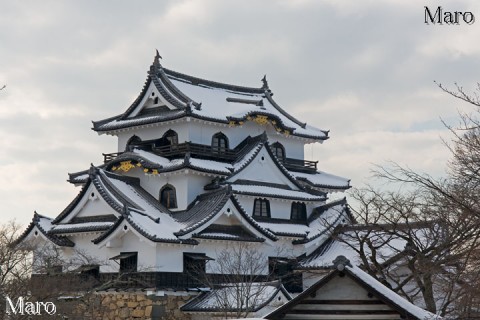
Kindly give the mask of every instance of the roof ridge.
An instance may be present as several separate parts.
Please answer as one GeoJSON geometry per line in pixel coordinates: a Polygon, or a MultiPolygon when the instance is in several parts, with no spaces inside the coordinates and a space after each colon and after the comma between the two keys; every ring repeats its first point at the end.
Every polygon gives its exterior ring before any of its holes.
{"type": "Polygon", "coordinates": [[[163,70],[167,76],[167,77],[171,77],[179,81],[188,82],[193,85],[201,85],[228,90],[236,92],[256,94],[264,94],[264,90],[261,86],[260,88],[243,86],[224,83],[205,79],[189,75],[176,71],[166,68],[162,67],[163,70]]]}

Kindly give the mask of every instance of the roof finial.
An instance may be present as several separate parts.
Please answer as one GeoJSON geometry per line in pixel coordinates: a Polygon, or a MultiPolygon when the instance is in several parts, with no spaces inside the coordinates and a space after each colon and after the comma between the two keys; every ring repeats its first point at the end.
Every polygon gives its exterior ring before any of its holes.
{"type": "Polygon", "coordinates": [[[333,262],[334,268],[339,269],[337,270],[342,271],[344,270],[346,266],[348,266],[352,267],[351,263],[350,262],[345,256],[341,255],[338,255],[333,262]]]}
{"type": "Polygon", "coordinates": [[[98,172],[98,168],[96,168],[93,164],[92,162],[88,172],[90,179],[93,179],[96,173],[98,172]]]}
{"type": "Polygon", "coordinates": [[[127,204],[128,203],[123,203],[122,211],[122,215],[124,216],[128,216],[129,214],[129,208],[127,204]]]}
{"type": "Polygon", "coordinates": [[[264,89],[268,90],[269,88],[268,83],[266,77],[266,73],[263,78],[260,80],[263,82],[262,89],[264,89]]]}
{"type": "Polygon", "coordinates": [[[160,63],[159,59],[163,59],[162,58],[159,53],[158,49],[156,49],[156,54],[154,59],[154,63],[153,63],[155,67],[160,67],[160,63]]]}

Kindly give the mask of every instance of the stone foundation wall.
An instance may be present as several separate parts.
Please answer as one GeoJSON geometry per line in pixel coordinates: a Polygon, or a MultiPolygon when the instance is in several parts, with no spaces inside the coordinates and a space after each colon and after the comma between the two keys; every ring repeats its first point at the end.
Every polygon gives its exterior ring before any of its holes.
{"type": "Polygon", "coordinates": [[[74,300],[69,303],[73,304],[77,303],[75,314],[68,319],[103,319],[108,320],[129,319],[148,320],[146,319],[159,320],[191,320],[191,316],[180,311],[180,307],[193,297],[192,295],[178,296],[169,295],[163,296],[148,297],[145,293],[124,292],[112,293],[98,293],[94,294],[83,303],[74,300]]]}

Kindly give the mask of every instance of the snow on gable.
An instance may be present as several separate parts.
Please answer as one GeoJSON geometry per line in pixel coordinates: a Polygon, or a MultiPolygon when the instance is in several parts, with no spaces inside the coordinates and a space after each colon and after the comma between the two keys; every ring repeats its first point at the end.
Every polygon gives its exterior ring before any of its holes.
{"type": "Polygon", "coordinates": [[[150,82],[147,89],[144,93],[141,99],[135,109],[131,112],[127,118],[133,118],[140,114],[142,111],[154,108],[165,107],[171,110],[175,110],[176,108],[163,98],[153,82],[150,82]]]}
{"type": "Polygon", "coordinates": [[[426,320],[429,319],[442,319],[442,317],[438,316],[419,307],[414,305],[385,286],[364,271],[358,267],[354,265],[346,265],[345,269],[349,271],[356,277],[368,285],[388,300],[417,318],[426,320]]]}
{"type": "MultiPolygon", "coordinates": [[[[279,169],[280,164],[276,161],[273,160],[265,145],[263,145],[259,151],[253,157],[249,162],[243,162],[241,166],[235,166],[237,170],[227,181],[230,182],[234,182],[238,180],[242,180],[263,182],[273,184],[285,185],[294,190],[298,190],[300,189],[296,184],[292,182],[293,176],[291,180],[286,174],[279,169]]],[[[247,160],[249,155],[253,156],[250,154],[245,157],[247,160]]],[[[250,151],[254,153],[254,150],[250,151]]]]}
{"type": "Polygon", "coordinates": [[[306,173],[289,171],[291,175],[300,180],[305,180],[316,187],[330,189],[339,189],[344,190],[350,187],[350,180],[345,178],[324,172],[320,171],[312,174],[306,173]]]}
{"type": "Polygon", "coordinates": [[[240,225],[256,237],[260,239],[265,239],[269,241],[276,238],[270,232],[264,229],[243,211],[243,209],[230,197],[221,208],[203,217],[199,220],[192,218],[193,221],[184,221],[189,224],[184,230],[176,233],[180,238],[185,239],[191,238],[192,236],[200,233],[213,224],[225,225],[227,226],[236,225],[240,225]]]}
{"type": "Polygon", "coordinates": [[[71,210],[67,216],[60,221],[63,223],[67,223],[71,221],[74,217],[92,217],[100,215],[112,214],[119,215],[106,201],[101,195],[100,197],[99,190],[93,185],[95,184],[90,184],[83,196],[78,202],[71,210]]]}
{"type": "Polygon", "coordinates": [[[442,318],[420,308],[409,302],[354,265],[344,256],[338,256],[330,264],[334,269],[289,302],[263,318],[268,319],[297,319],[302,315],[307,315],[312,319],[340,318],[344,317],[350,319],[393,319],[402,318],[422,320],[442,318]]]}

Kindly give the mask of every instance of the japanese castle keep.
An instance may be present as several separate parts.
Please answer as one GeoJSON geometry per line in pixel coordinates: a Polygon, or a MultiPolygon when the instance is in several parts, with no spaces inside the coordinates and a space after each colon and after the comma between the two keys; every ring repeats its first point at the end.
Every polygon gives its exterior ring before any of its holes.
{"type": "MultiPolygon", "coordinates": [[[[119,283],[117,287],[143,289],[169,296],[189,296],[181,312],[192,318],[197,310],[209,310],[208,301],[199,299],[202,285],[196,276],[202,269],[207,275],[216,271],[217,256],[223,249],[245,243],[265,256],[264,268],[258,271],[273,289],[267,292],[285,303],[291,294],[303,291],[302,271],[292,272],[298,260],[308,260],[329,239],[329,231],[339,225],[352,222],[346,200],[330,201],[328,196],[334,192],[343,192],[350,187],[349,180],[321,171],[321,162],[304,159],[305,144],[321,143],[329,138],[328,132],[303,122],[286,112],[293,107],[282,107],[276,102],[265,77],[256,88],[215,82],[177,72],[163,67],[158,53],[149,69],[146,81],[135,101],[121,114],[93,123],[93,131],[118,137],[117,153],[104,154],[104,164],[94,164],[80,172],[69,174],[69,182],[80,188],[78,194],[63,211],[53,218],[35,213],[32,221],[19,240],[23,243],[33,243],[36,248],[55,247],[64,261],[72,261],[77,251],[90,258],[82,263],[44,266],[38,254],[34,254],[34,276],[60,276],[65,273],[90,275],[102,284],[122,273],[128,274],[130,281],[119,283]]],[[[262,302],[264,307],[271,299],[270,295],[262,302]]]]}

